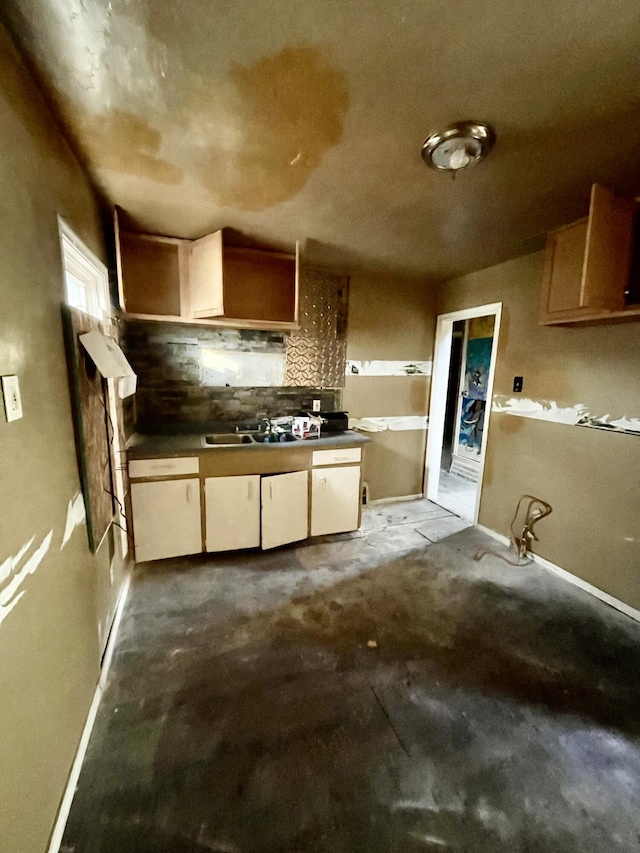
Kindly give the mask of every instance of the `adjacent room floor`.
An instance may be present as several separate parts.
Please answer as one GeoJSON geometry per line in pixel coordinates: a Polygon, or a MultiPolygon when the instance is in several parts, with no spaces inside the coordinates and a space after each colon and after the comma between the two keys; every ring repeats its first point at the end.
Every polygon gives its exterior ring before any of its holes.
{"type": "Polygon", "coordinates": [[[479,484],[463,478],[446,470],[441,470],[438,485],[438,500],[439,504],[457,515],[472,522],[474,515],[478,488],[479,484]]]}
{"type": "Polygon", "coordinates": [[[514,569],[492,555],[477,563],[472,557],[480,546],[498,547],[467,523],[425,500],[367,509],[361,533],[263,554],[189,558],[139,566],[123,617],[108,685],[92,736],[63,843],[64,853],[269,853],[273,851],[515,853],[610,853],[640,849],[640,625],[535,565],[514,569]]]}

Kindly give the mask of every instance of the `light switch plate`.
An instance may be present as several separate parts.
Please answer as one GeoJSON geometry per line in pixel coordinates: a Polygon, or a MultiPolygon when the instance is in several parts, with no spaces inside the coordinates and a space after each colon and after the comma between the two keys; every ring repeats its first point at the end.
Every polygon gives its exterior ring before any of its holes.
{"type": "Polygon", "coordinates": [[[1,376],[2,386],[2,391],[7,422],[10,422],[22,418],[23,414],[18,378],[16,375],[1,376]]]}
{"type": "Polygon", "coordinates": [[[312,402],[312,411],[315,412],[319,412],[321,409],[321,400],[319,399],[313,399],[312,402]]]}

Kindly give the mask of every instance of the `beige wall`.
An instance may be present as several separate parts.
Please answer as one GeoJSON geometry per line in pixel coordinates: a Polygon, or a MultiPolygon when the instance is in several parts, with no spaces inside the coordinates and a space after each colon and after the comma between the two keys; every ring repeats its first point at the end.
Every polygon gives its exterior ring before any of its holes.
{"type": "MultiPolygon", "coordinates": [[[[425,361],[432,358],[435,323],[433,295],[425,286],[413,281],[384,276],[355,273],[350,280],[347,360],[425,361]]],[[[365,450],[364,478],[369,484],[371,500],[422,493],[426,436],[425,430],[387,431],[368,434],[373,441],[365,450]]],[[[427,415],[430,377],[423,376],[347,376],[342,405],[355,418],[427,415]]]]}
{"type": "MultiPolygon", "coordinates": [[[[518,496],[529,492],[552,504],[554,513],[538,527],[541,542],[534,547],[540,555],[636,608],[640,608],[640,437],[533,420],[493,412],[488,433],[486,467],[479,522],[506,535],[518,496]]],[[[503,304],[494,393],[511,395],[514,375],[524,376],[523,398],[552,400],[561,405],[585,404],[593,415],[640,416],[640,323],[567,328],[539,327],[537,319],[544,253],[537,253],[452,281],[440,290],[438,314],[497,301],[503,304]]]]}
{"type": "MultiPolygon", "coordinates": [[[[104,254],[96,204],[91,189],[58,132],[4,31],[0,26],[0,272],[0,374],[17,373],[21,385],[24,419],[8,424],[0,413],[0,565],[35,537],[17,571],[51,532],[50,545],[36,571],[24,580],[22,597],[0,623],[0,849],[4,853],[42,853],[45,848],[95,688],[99,665],[98,620],[104,615],[97,607],[98,590],[104,611],[109,599],[102,588],[109,571],[109,556],[105,548],[95,558],[89,553],[85,526],[78,527],[62,548],[68,502],[80,491],[60,316],[62,277],[56,215],[60,213],[97,254],[104,254]]],[[[114,588],[120,581],[122,564],[117,564],[114,588]]],[[[10,577],[0,582],[0,593],[11,581],[10,577]]]]}

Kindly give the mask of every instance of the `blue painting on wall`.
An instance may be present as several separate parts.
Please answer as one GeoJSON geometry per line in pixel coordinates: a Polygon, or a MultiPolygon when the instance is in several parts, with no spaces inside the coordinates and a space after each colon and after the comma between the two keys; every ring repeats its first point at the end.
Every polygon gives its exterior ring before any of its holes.
{"type": "Polygon", "coordinates": [[[464,396],[462,400],[460,419],[459,439],[458,440],[459,449],[463,449],[468,453],[481,454],[482,444],[486,401],[472,398],[464,396]]]}
{"type": "Polygon", "coordinates": [[[493,337],[469,338],[467,343],[458,435],[457,453],[475,458],[481,454],[482,446],[486,403],[493,342],[493,337]]]}
{"type": "Polygon", "coordinates": [[[466,356],[465,375],[463,391],[465,397],[477,400],[486,400],[492,349],[493,338],[476,338],[468,340],[466,356]]]}

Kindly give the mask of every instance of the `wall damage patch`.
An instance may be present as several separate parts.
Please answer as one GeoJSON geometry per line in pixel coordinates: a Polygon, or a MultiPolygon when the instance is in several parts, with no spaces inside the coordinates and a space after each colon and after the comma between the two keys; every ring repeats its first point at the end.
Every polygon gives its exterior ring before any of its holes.
{"type": "Polygon", "coordinates": [[[572,407],[559,407],[555,401],[535,400],[527,398],[520,399],[497,394],[493,396],[492,411],[509,414],[517,416],[573,425],[577,425],[588,413],[585,405],[579,403],[572,407]]]}
{"type": "Polygon", "coordinates": [[[0,568],[0,577],[4,577],[6,584],[0,588],[0,626],[22,598],[25,591],[20,589],[27,577],[35,572],[49,550],[54,532],[51,530],[31,556],[17,572],[15,570],[33,543],[35,536],[13,557],[4,562],[0,568]]]}
{"type": "Polygon", "coordinates": [[[431,376],[432,372],[432,361],[409,361],[375,360],[362,361],[348,360],[346,370],[348,376],[395,376],[418,375],[431,376]]]}
{"type": "Polygon", "coordinates": [[[600,417],[587,416],[579,425],[594,428],[623,433],[640,435],[640,418],[629,418],[625,416],[615,420],[610,420],[611,416],[608,414],[600,417]]]}
{"type": "Polygon", "coordinates": [[[81,493],[77,493],[69,502],[67,512],[66,522],[60,551],[66,545],[75,529],[85,523],[86,519],[86,514],[84,500],[81,493]]]}
{"type": "Polygon", "coordinates": [[[570,425],[600,429],[615,432],[636,435],[640,435],[640,418],[630,418],[625,415],[612,421],[610,414],[600,416],[592,415],[584,404],[579,403],[571,407],[563,407],[552,401],[524,398],[520,399],[497,394],[493,398],[491,411],[523,417],[570,425]]]}
{"type": "Polygon", "coordinates": [[[366,432],[399,431],[426,430],[428,427],[428,416],[419,416],[413,416],[349,418],[349,428],[366,432]]]}

